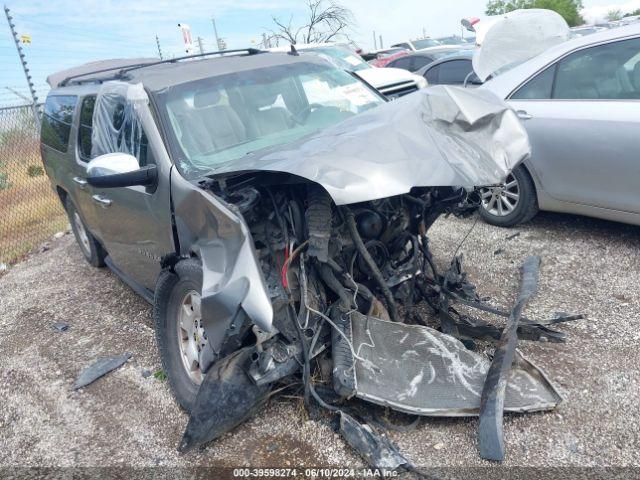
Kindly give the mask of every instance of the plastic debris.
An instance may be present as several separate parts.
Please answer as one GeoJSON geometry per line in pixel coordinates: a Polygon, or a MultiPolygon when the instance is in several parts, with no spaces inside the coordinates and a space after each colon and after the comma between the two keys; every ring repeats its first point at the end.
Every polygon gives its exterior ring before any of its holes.
{"type": "Polygon", "coordinates": [[[92,383],[99,378],[112,371],[118,368],[128,361],[132,354],[128,352],[122,355],[102,358],[96,361],[88,367],[83,370],[77,378],[73,386],[74,391],[86,386],[92,383]]]}

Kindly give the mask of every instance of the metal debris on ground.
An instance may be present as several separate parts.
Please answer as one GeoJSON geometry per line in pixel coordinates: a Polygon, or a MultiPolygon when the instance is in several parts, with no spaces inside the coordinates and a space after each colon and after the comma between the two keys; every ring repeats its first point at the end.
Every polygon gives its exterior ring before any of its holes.
{"type": "Polygon", "coordinates": [[[132,354],[128,352],[122,355],[100,358],[82,371],[74,383],[73,388],[75,390],[85,387],[101,377],[125,364],[130,359],[132,354]]]}
{"type": "Polygon", "coordinates": [[[372,427],[366,424],[361,424],[348,414],[344,412],[340,412],[339,419],[339,430],[346,442],[366,460],[367,464],[377,469],[394,471],[400,467],[411,467],[411,462],[404,457],[393,443],[386,437],[375,432],[372,427]]]}
{"type": "MultiPolygon", "coordinates": [[[[484,382],[481,399],[478,441],[480,456],[485,459],[500,461],[504,460],[503,419],[503,413],[505,409],[505,396],[508,385],[509,376],[516,353],[516,349],[518,338],[517,331],[522,312],[526,304],[537,291],[540,261],[540,257],[533,256],[526,259],[522,268],[522,283],[519,295],[502,334],[484,382]]],[[[526,395],[537,396],[536,392],[529,390],[526,395]]]]}

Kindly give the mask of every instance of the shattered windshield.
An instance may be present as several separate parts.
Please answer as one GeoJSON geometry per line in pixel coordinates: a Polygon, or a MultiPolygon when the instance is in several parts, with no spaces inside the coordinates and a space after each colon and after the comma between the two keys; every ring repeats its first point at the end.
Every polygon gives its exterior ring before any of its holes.
{"type": "Polygon", "coordinates": [[[383,99],[347,72],[329,66],[301,62],[291,65],[283,65],[204,79],[175,86],[158,95],[162,112],[169,126],[169,132],[172,137],[171,147],[177,167],[185,177],[192,178],[214,170],[221,165],[262,149],[289,143],[383,103],[383,99]]]}

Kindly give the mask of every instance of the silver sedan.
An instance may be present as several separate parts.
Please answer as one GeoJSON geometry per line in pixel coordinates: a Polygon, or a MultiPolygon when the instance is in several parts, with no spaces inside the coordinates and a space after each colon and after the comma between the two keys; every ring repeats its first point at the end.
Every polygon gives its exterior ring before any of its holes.
{"type": "Polygon", "coordinates": [[[532,147],[532,157],[514,170],[503,185],[483,190],[481,216],[490,223],[502,226],[510,226],[530,220],[539,209],[579,214],[640,225],[640,23],[569,40],[511,69],[496,75],[482,86],[508,101],[525,125],[532,147]]]}

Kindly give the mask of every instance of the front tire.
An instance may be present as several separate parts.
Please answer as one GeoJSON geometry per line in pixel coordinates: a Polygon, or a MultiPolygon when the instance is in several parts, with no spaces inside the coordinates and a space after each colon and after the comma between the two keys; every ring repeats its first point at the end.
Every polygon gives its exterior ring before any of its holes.
{"type": "Polygon", "coordinates": [[[168,270],[163,271],[156,286],[153,312],[156,336],[163,368],[174,396],[179,404],[185,411],[190,412],[200,385],[204,377],[197,361],[198,347],[202,348],[206,339],[202,328],[199,302],[202,289],[202,268],[200,262],[194,258],[177,262],[174,273],[168,270]]]}
{"type": "Polygon", "coordinates": [[[481,189],[481,204],[479,208],[479,214],[488,224],[504,227],[511,227],[531,220],[538,211],[536,190],[533,180],[524,167],[520,165],[511,172],[503,185],[481,189]]]}
{"type": "Polygon", "coordinates": [[[65,208],[77,243],[83,255],[89,264],[97,268],[105,266],[104,260],[107,254],[100,244],[90,232],[79,214],[75,206],[71,200],[67,197],[65,204],[65,208]]]}

